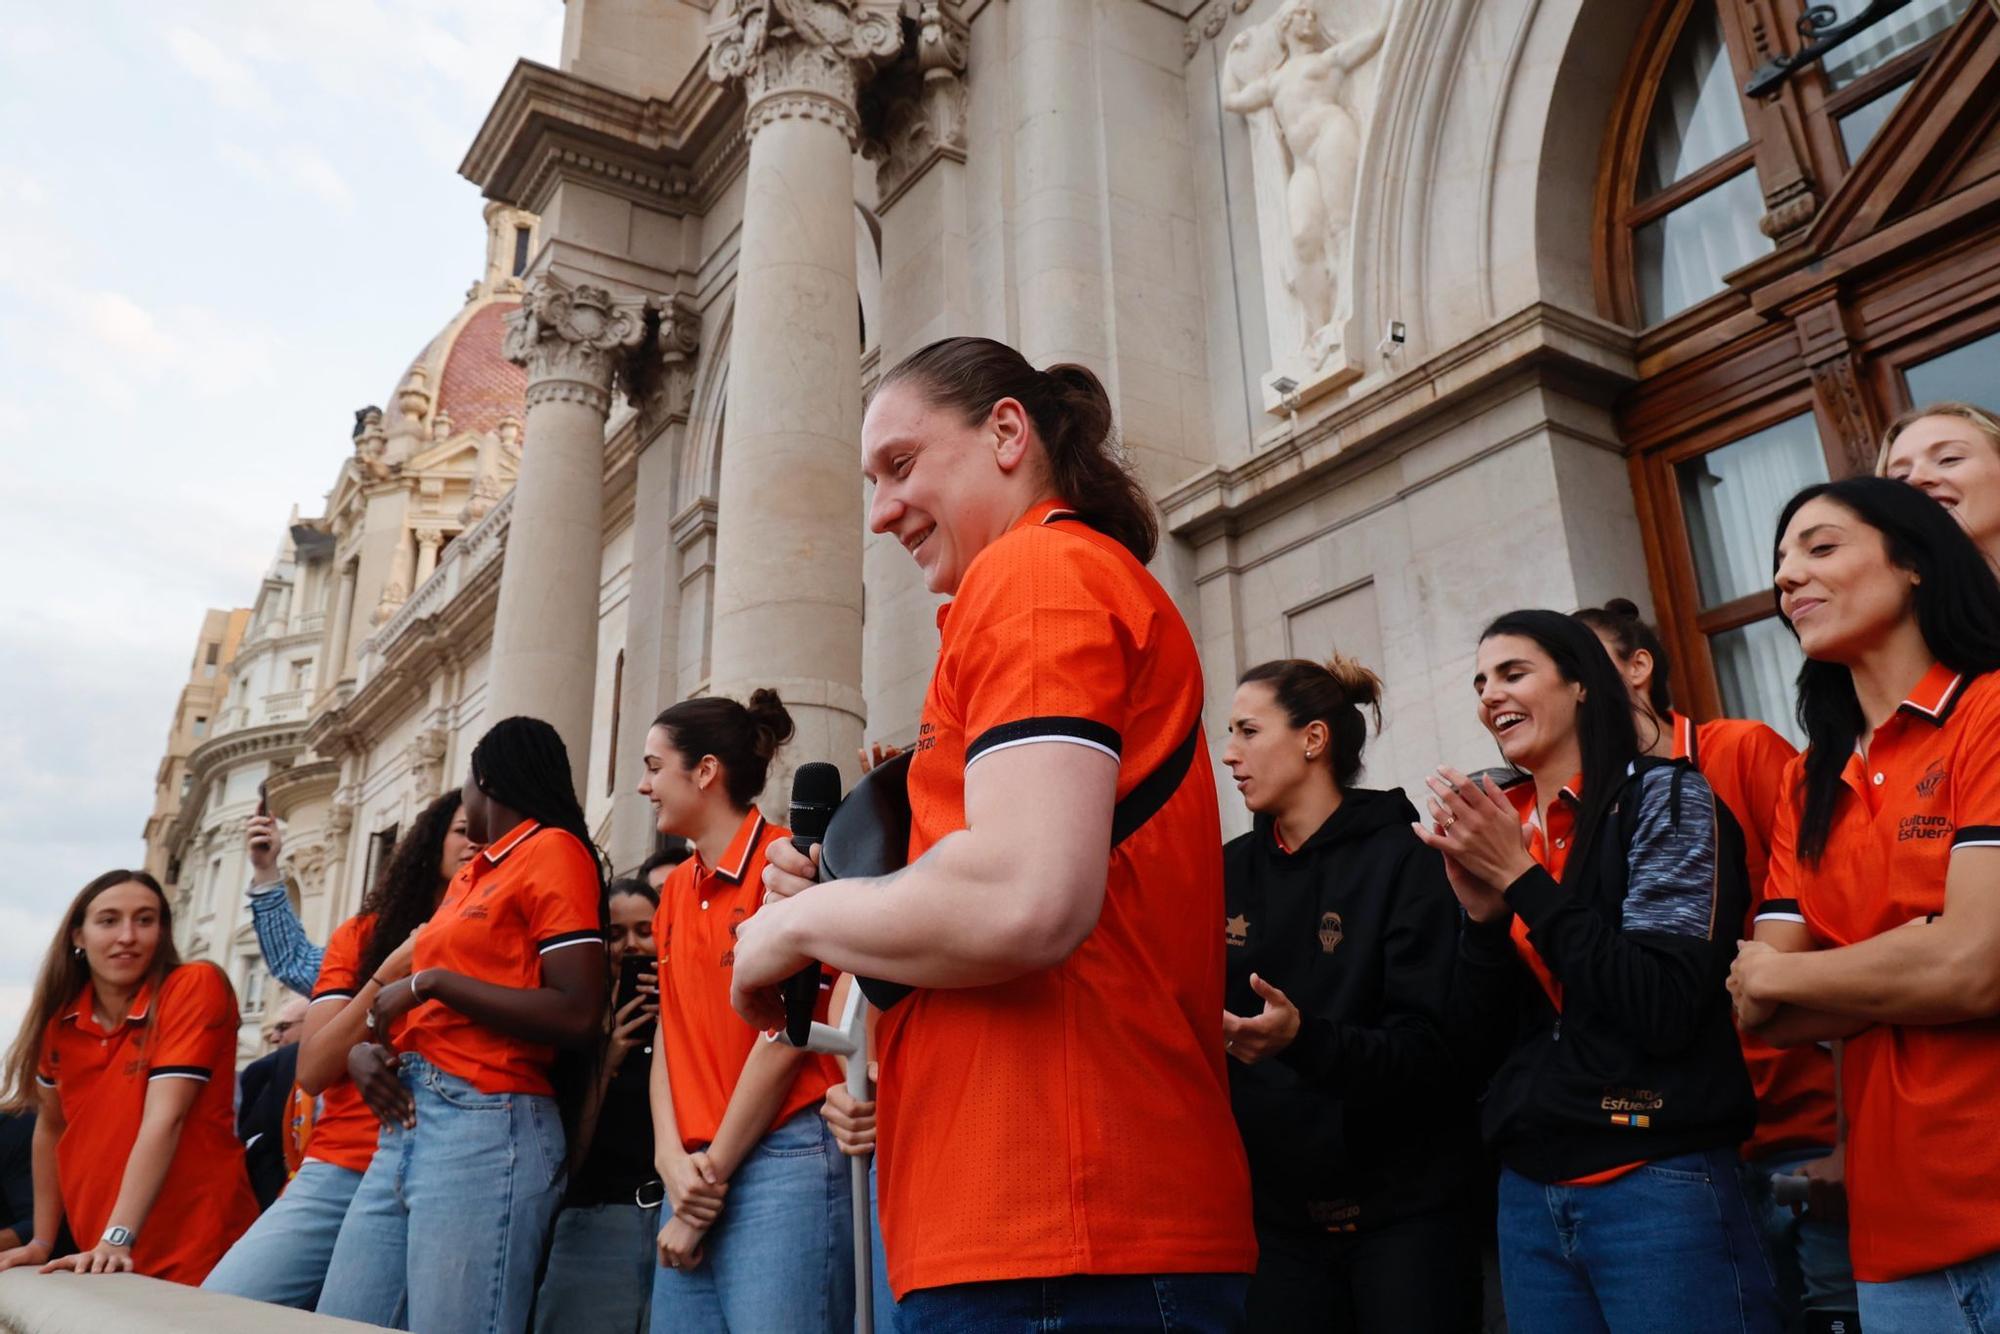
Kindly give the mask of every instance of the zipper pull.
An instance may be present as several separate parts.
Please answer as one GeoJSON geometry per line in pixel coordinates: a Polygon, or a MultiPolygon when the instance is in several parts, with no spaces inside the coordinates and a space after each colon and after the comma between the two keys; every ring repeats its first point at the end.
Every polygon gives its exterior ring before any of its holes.
{"type": "Polygon", "coordinates": [[[1552,1041],[1559,1042],[1561,1039],[1562,1019],[1559,1013],[1553,1026],[1552,1035],[1552,1041]]]}

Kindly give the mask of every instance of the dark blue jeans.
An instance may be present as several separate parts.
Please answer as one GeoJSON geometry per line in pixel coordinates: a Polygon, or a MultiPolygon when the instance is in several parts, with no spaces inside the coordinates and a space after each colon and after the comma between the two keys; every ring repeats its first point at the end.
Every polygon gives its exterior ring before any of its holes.
{"type": "Polygon", "coordinates": [[[1168,1275],[1082,1275],[955,1285],[911,1291],[895,1307],[895,1330],[912,1334],[1060,1334],[1070,1331],[1100,1331],[1111,1334],[1230,1334],[1242,1329],[1247,1276],[1234,1274],[1172,1274],[1168,1275]]]}
{"type": "Polygon", "coordinates": [[[1720,1149],[1656,1160],[1611,1182],[1593,1186],[1543,1185],[1503,1169],[1499,1189],[1498,1224],[1502,1284],[1510,1334],[1777,1334],[1781,1327],[1773,1280],[1743,1193],[1736,1154],[1720,1149]]]}

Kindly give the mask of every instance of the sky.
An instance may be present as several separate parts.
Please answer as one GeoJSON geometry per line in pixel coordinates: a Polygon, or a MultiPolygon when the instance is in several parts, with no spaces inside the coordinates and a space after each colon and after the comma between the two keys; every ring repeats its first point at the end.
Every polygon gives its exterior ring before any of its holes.
{"type": "Polygon", "coordinates": [[[75,890],[102,869],[139,865],[155,771],[205,608],[249,605],[294,503],[315,514],[347,453],[354,408],[388,400],[401,369],[458,308],[483,264],[482,198],[455,170],[517,58],[557,63],[562,0],[94,0],[88,4],[17,7],[0,30],[0,572],[0,1042],[11,1042],[35,971],[75,890]]]}

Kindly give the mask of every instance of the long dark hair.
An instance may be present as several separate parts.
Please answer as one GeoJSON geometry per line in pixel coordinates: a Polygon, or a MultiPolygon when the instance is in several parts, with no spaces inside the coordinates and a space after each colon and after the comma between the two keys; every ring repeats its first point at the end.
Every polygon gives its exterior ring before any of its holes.
{"type": "Polygon", "coordinates": [[[1359,773],[1368,730],[1367,714],[1372,713],[1378,733],[1381,725],[1381,680],[1374,672],[1352,659],[1335,652],[1325,664],[1303,659],[1279,659],[1254,666],[1243,674],[1238,684],[1263,683],[1270,689],[1293,729],[1303,729],[1317,719],[1328,728],[1327,758],[1338,790],[1346,793],[1359,773]]]}
{"type": "MultiPolygon", "coordinates": [[[[1974,675],[2000,668],[2000,584],[1981,550],[1948,511],[1914,487],[1884,478],[1862,476],[1806,487],[1786,503],[1777,523],[1772,556],[1776,572],[1777,548],[1798,510],[1819,497],[1835,502],[1882,535],[1890,564],[1914,574],[1913,615],[1931,657],[1955,672],[1974,675]]],[[[1798,674],[1796,717],[1809,742],[1803,769],[1798,846],[1800,859],[1815,867],[1825,851],[1845,764],[1868,727],[1847,666],[1808,658],[1798,674]]],[[[1782,620],[1783,597],[1774,589],[1782,620]]]]}
{"type": "Polygon", "coordinates": [[[1549,609],[1525,609],[1506,613],[1489,624],[1480,636],[1481,643],[1497,635],[1519,636],[1533,641],[1549,656],[1562,679],[1583,688],[1576,712],[1578,747],[1582,763],[1582,789],[1575,824],[1576,833],[1565,868],[1589,867],[1594,839],[1630,766],[1639,753],[1632,705],[1624,682],[1595,633],[1578,619],[1549,609]]]}
{"type": "Polygon", "coordinates": [[[91,975],[87,959],[74,951],[70,938],[82,925],[94,900],[111,887],[134,882],[152,891],[159,900],[160,941],[146,979],[155,997],[162,980],[182,963],[174,939],[171,901],[154,877],[143,870],[113,869],[94,878],[77,892],[46,953],[20,1030],[5,1060],[5,1088],[0,1094],[0,1111],[17,1112],[34,1108],[38,1102],[35,1075],[44,1033],[50,1021],[75,1001],[91,975]]]}
{"type": "Polygon", "coordinates": [[[904,381],[914,383],[932,404],[957,409],[969,425],[983,421],[1001,398],[1015,398],[1027,412],[1046,451],[1052,489],[1082,520],[1125,546],[1142,563],[1150,562],[1158,545],[1158,520],[1142,485],[1119,456],[1111,400],[1097,376],[1081,364],[1063,363],[1038,371],[1012,346],[987,338],[960,336],[935,341],[908,356],[882,377],[882,386],[904,381]]]}
{"type": "Polygon", "coordinates": [[[794,723],[775,689],[759,688],[751,692],[747,705],[724,696],[702,696],[676,703],[659,714],[652,725],[666,729],[670,743],[689,767],[712,754],[721,765],[727,796],[737,811],[746,811],[766,786],[771,759],[794,736],[794,723]]]}
{"type": "MultiPolygon", "coordinates": [[[[600,932],[609,930],[608,863],[594,842],[576,793],[566,747],[553,726],[541,719],[517,715],[498,722],[483,735],[470,754],[471,783],[489,799],[543,825],[572,834],[590,854],[597,872],[597,913],[600,932]]],[[[604,1052],[601,1041],[579,1049],[559,1048],[550,1077],[571,1145],[577,1142],[575,1127],[585,1097],[596,1078],[604,1052]]],[[[603,959],[608,987],[611,975],[607,950],[603,959]]]]}
{"type": "Polygon", "coordinates": [[[369,979],[416,928],[431,919],[440,891],[440,868],[445,840],[462,804],[462,790],[454,788],[425,807],[396,845],[387,864],[362,901],[360,912],[376,916],[362,959],[360,977],[369,979]]]}

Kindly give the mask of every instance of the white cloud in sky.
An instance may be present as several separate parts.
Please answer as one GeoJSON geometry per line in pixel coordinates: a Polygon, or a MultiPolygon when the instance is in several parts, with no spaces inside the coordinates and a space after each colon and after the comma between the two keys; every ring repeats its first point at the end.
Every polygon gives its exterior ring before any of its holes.
{"type": "Polygon", "coordinates": [[[74,890],[104,868],[137,864],[156,766],[205,608],[249,603],[293,505],[316,512],[346,452],[354,407],[385,400],[407,360],[454,314],[484,255],[479,195],[454,170],[516,58],[556,62],[563,11],[554,0],[96,0],[87,5],[44,6],[0,28],[0,118],[35,131],[0,137],[0,425],[0,887],[0,1044],[9,1040],[38,960],[74,890]]]}
{"type": "Polygon", "coordinates": [[[176,26],[166,33],[166,47],[175,62],[202,85],[221,107],[238,111],[261,111],[271,107],[272,97],[262,82],[249,66],[225,52],[207,36],[190,28],[176,26]]]}

